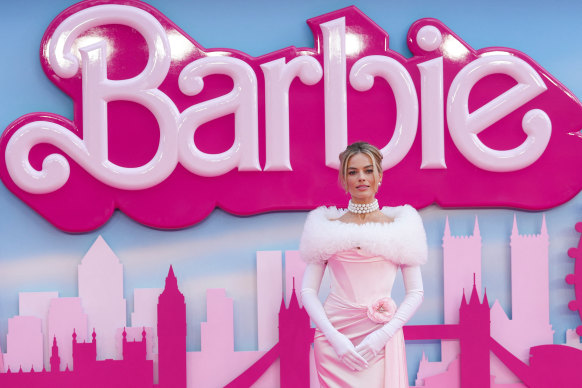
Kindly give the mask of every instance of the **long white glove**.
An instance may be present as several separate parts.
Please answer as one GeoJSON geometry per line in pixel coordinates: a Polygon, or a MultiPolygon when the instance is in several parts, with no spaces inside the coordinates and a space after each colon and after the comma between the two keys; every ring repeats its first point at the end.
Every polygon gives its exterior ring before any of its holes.
{"type": "Polygon", "coordinates": [[[368,362],[359,354],[351,341],[344,335],[334,328],[329,320],[321,303],[318,297],[318,293],[326,266],[324,263],[312,263],[307,265],[303,278],[301,292],[302,302],[311,319],[325,336],[342,362],[352,370],[362,370],[368,367],[368,362]]]}
{"type": "Polygon", "coordinates": [[[406,293],[405,297],[395,313],[393,318],[381,328],[371,333],[356,347],[356,351],[366,360],[369,361],[384,349],[385,345],[392,337],[412,316],[416,311],[422,302],[424,293],[423,288],[421,272],[419,266],[405,267],[401,267],[406,293]]]}

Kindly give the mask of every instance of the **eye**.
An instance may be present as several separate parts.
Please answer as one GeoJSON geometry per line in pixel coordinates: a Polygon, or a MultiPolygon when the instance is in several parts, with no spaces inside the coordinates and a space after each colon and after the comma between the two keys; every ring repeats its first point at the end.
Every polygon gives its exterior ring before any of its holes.
{"type": "Polygon", "coordinates": [[[373,174],[374,170],[373,172],[373,169],[367,169],[366,172],[368,174],[373,174]]]}
{"type": "Polygon", "coordinates": [[[354,170],[352,170],[348,172],[348,175],[356,175],[357,172],[354,170]]]}

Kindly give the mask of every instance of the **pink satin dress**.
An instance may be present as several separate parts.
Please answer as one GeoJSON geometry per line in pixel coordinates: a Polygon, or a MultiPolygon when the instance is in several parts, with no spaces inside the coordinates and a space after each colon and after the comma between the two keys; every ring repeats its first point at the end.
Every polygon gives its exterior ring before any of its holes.
{"type": "MultiPolygon", "coordinates": [[[[327,265],[331,275],[331,291],[324,304],[325,311],[330,321],[335,328],[350,339],[355,347],[370,333],[383,326],[383,323],[376,323],[369,318],[368,308],[380,299],[390,297],[393,284],[399,267],[384,258],[359,249],[353,249],[336,253],[328,260],[327,265]]],[[[379,354],[369,362],[369,367],[361,371],[350,370],[339,358],[323,334],[317,330],[314,341],[315,359],[321,387],[403,388],[408,386],[408,381],[403,334],[401,328],[386,345],[383,354],[379,354]]]]}

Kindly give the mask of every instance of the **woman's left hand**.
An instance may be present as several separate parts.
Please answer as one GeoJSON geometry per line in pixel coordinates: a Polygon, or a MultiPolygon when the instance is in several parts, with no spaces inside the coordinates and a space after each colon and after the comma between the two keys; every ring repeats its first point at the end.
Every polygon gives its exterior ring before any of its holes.
{"type": "Polygon", "coordinates": [[[371,360],[378,354],[384,351],[385,344],[390,340],[390,336],[381,328],[367,335],[364,339],[355,349],[365,360],[369,362],[371,360]]]}

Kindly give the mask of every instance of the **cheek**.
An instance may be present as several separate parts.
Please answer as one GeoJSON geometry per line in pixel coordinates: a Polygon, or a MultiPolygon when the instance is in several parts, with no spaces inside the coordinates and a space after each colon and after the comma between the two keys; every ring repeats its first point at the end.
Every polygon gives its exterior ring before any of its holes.
{"type": "Polygon", "coordinates": [[[347,191],[349,191],[351,185],[350,181],[349,176],[345,176],[347,177],[339,182],[341,183],[343,189],[347,191]]]}
{"type": "Polygon", "coordinates": [[[358,181],[352,177],[348,177],[347,184],[348,188],[352,188],[355,186],[355,182],[358,181]]]}

